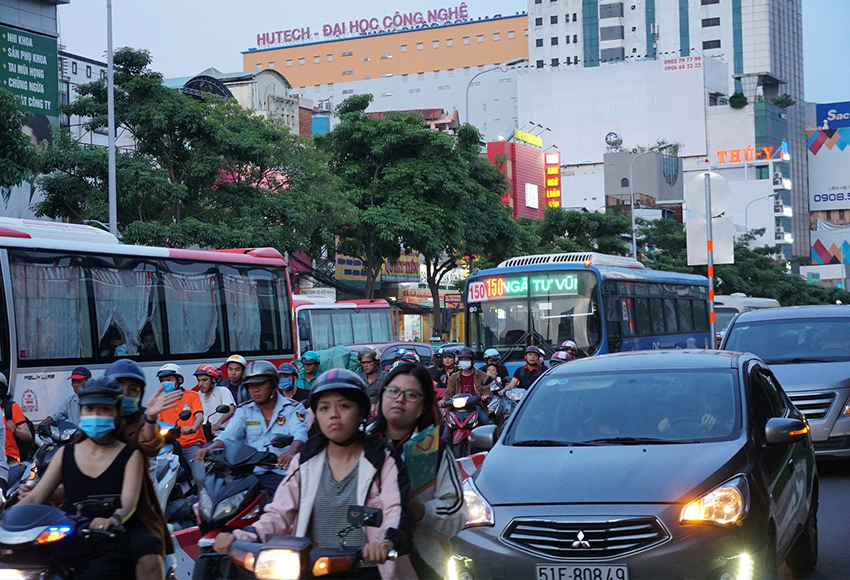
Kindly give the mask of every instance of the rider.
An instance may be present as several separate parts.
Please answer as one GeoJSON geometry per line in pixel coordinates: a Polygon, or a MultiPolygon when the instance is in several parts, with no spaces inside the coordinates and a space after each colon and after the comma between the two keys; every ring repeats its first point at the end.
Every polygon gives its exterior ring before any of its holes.
{"type": "Polygon", "coordinates": [[[577,345],[573,340],[568,340],[563,342],[559,348],[559,351],[564,351],[570,354],[573,359],[585,358],[589,356],[585,351],[578,349],[577,345]]]}
{"type": "Polygon", "coordinates": [[[432,364],[426,368],[435,383],[439,382],[439,376],[443,371],[443,359],[442,359],[445,347],[441,346],[434,351],[432,358],[432,364]]]}
{"type": "Polygon", "coordinates": [[[553,367],[564,363],[573,360],[573,356],[568,352],[564,350],[560,350],[553,353],[550,359],[549,364],[553,367]]]}
{"type": "Polygon", "coordinates": [[[296,387],[294,382],[297,380],[298,372],[297,367],[290,363],[283,363],[278,368],[278,390],[286,397],[302,404],[305,408],[309,407],[309,391],[296,387]]]}
{"type": "Polygon", "coordinates": [[[211,440],[215,433],[221,429],[234,414],[236,406],[232,395],[229,389],[225,387],[217,386],[220,376],[217,369],[211,365],[201,364],[193,374],[196,378],[197,384],[194,390],[199,393],[204,415],[204,422],[203,426],[205,438],[211,440]],[[229,411],[223,414],[216,411],[219,406],[229,406],[229,411]],[[211,418],[218,414],[216,422],[211,422],[211,418]]]}
{"type": "Polygon", "coordinates": [[[181,367],[172,363],[166,363],[157,371],[157,376],[164,389],[164,393],[181,392],[181,396],[176,405],[159,413],[161,421],[180,427],[180,435],[176,441],[182,449],[182,456],[189,465],[195,482],[199,490],[203,487],[205,472],[203,463],[192,461],[196,453],[206,441],[202,427],[204,419],[204,411],[200,396],[192,390],[184,390],[183,385],[184,379],[181,367]],[[186,421],[179,418],[180,413],[186,410],[190,411],[191,415],[186,421]]]}
{"type": "Polygon", "coordinates": [[[111,377],[101,377],[91,381],[78,391],[81,408],[80,428],[85,436],[82,440],[62,447],[52,459],[45,474],[32,491],[19,501],[23,503],[45,503],[60,484],[64,485],[65,502],[64,509],[69,512],[74,505],[94,495],[120,495],[120,505],[111,516],[94,518],[89,525],[93,530],[105,531],[119,524],[127,530],[113,539],[100,535],[93,535],[84,540],[83,549],[77,544],[74,551],[56,547],[51,555],[60,561],[66,561],[77,569],[80,577],[88,579],[101,578],[105,579],[132,577],[133,573],[128,541],[134,530],[143,526],[139,513],[142,507],[138,505],[144,474],[142,452],[118,439],[118,422],[120,418],[124,390],[111,377]],[[99,473],[95,478],[87,473],[99,473]]]}
{"type": "Polygon", "coordinates": [[[297,387],[307,390],[311,390],[317,378],[317,372],[319,365],[320,358],[317,352],[311,350],[305,352],[300,359],[304,369],[299,374],[296,383],[297,387]]]}
{"type": "MultiPolygon", "coordinates": [[[[419,578],[439,578],[443,575],[439,573],[453,553],[450,539],[459,533],[467,521],[467,511],[464,506],[461,480],[457,465],[451,452],[440,438],[435,486],[430,486],[410,498],[409,505],[415,520],[414,546],[420,558],[414,558],[413,563],[419,578]]],[[[419,365],[404,364],[390,372],[382,391],[375,422],[370,426],[370,432],[389,439],[396,453],[402,452],[404,444],[412,437],[438,423],[438,408],[432,381],[429,373],[419,365]]]]}
{"type": "Polygon", "coordinates": [[[27,422],[27,419],[19,405],[8,396],[8,381],[4,373],[0,373],[0,401],[4,414],[6,430],[5,445],[5,452],[8,465],[13,465],[21,461],[21,456],[16,438],[26,442],[32,441],[33,435],[27,422]]]}
{"type": "Polygon", "coordinates": [[[500,363],[500,354],[498,350],[494,348],[485,349],[484,355],[485,369],[487,365],[493,364],[496,365],[497,373],[503,384],[507,384],[510,375],[505,365],[500,363]]]}
{"type": "Polygon", "coordinates": [[[360,349],[357,356],[362,369],[358,376],[366,383],[371,403],[374,407],[378,402],[378,398],[385,379],[387,375],[386,371],[380,368],[380,353],[375,347],[367,346],[360,349]]]}
{"type": "Polygon", "coordinates": [[[457,351],[453,348],[444,348],[443,350],[442,359],[443,367],[441,371],[437,373],[435,380],[437,388],[447,389],[448,383],[450,377],[457,372],[457,351]]]}
{"type": "Polygon", "coordinates": [[[529,388],[539,376],[549,368],[543,363],[539,363],[544,352],[538,347],[533,345],[526,348],[525,353],[526,364],[524,366],[517,368],[510,382],[506,388],[499,391],[499,395],[503,396],[506,391],[511,390],[518,385],[521,388],[529,388]]]}
{"type": "Polygon", "coordinates": [[[459,371],[449,378],[447,387],[440,402],[440,406],[444,406],[454,395],[459,394],[477,395],[480,399],[480,404],[477,410],[479,425],[489,424],[489,420],[485,411],[488,402],[491,397],[490,388],[483,383],[487,376],[485,372],[472,366],[476,355],[470,347],[461,347],[458,352],[458,365],[459,371]]]}
{"type": "Polygon", "coordinates": [[[80,410],[79,399],[77,395],[78,390],[92,377],[91,373],[85,366],[81,366],[74,369],[69,378],[74,392],[71,397],[64,402],[55,412],[41,421],[40,425],[49,424],[55,421],[66,420],[75,425],[79,425],[80,415],[80,410]]]}
{"type": "Polygon", "coordinates": [[[241,403],[248,399],[247,394],[243,388],[241,388],[244,371],[247,366],[246,358],[238,354],[233,354],[225,361],[225,370],[227,374],[227,378],[219,383],[219,386],[228,388],[233,398],[237,403],[241,403]]]}
{"type": "Polygon", "coordinates": [[[235,539],[265,542],[277,535],[309,537],[318,548],[340,548],[340,540],[337,533],[348,527],[347,513],[350,506],[363,505],[382,509],[381,527],[360,529],[349,533],[345,541],[346,546],[362,548],[362,559],[365,564],[378,564],[381,578],[416,578],[408,557],[402,557],[395,561],[388,560],[389,551],[396,549],[402,555],[410,552],[412,531],[406,504],[409,493],[409,482],[400,465],[383,443],[366,435],[363,429],[370,412],[370,401],[365,384],[354,372],[344,369],[332,369],[319,376],[311,392],[311,408],[315,410],[321,434],[310,439],[301,451],[265,512],[252,527],[218,535],[214,544],[215,552],[227,552],[235,539]]]}
{"type": "Polygon", "coordinates": [[[222,448],[231,445],[245,444],[260,450],[270,450],[278,455],[278,470],[266,471],[258,467],[256,472],[264,488],[270,495],[274,494],[292,459],[299,451],[307,438],[306,412],[303,405],[278,394],[278,370],[272,363],[261,360],[250,363],[245,372],[244,383],[252,400],[238,406],[234,415],[225,428],[211,443],[197,451],[194,457],[195,463],[203,466],[203,461],[211,449],[222,448]],[[272,447],[271,442],[277,435],[291,435],[295,438],[289,447],[272,447]]]}

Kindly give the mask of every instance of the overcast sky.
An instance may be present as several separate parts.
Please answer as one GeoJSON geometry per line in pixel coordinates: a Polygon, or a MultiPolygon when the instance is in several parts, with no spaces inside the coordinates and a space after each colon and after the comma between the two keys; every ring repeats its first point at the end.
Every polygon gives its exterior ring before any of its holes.
{"type": "MultiPolygon", "coordinates": [[[[210,67],[229,72],[243,69],[241,52],[256,45],[256,33],[306,27],[319,32],[323,24],[389,15],[427,9],[459,6],[462,0],[113,0],[114,45],[149,49],[154,58],[153,67],[168,77],[190,76],[210,67]]],[[[804,63],[806,99],[811,102],[850,101],[850,68],[846,63],[847,48],[850,44],[850,0],[803,0],[804,63]]],[[[59,6],[61,41],[69,52],[92,58],[104,58],[106,47],[106,0],[71,0],[71,4],[59,6]]],[[[466,0],[470,17],[514,14],[527,8],[526,0],[466,0]]]]}

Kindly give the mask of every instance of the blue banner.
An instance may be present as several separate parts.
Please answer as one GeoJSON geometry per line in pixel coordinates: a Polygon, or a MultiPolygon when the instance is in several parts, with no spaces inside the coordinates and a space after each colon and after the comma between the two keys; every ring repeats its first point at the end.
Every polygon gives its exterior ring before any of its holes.
{"type": "Polygon", "coordinates": [[[850,127],[850,102],[841,102],[837,103],[819,104],[816,108],[817,124],[818,128],[825,129],[833,129],[843,127],[850,127]]]}

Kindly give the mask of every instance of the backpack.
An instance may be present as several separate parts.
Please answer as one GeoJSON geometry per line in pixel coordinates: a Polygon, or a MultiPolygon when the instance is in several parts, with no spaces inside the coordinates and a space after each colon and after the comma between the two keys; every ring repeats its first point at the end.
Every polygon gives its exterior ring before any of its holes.
{"type": "MultiPolygon", "coordinates": [[[[35,441],[35,431],[34,424],[27,418],[25,418],[27,426],[30,432],[32,437],[30,441],[24,441],[15,436],[15,438],[19,453],[21,462],[30,460],[36,448],[35,441]]],[[[1,400],[6,422],[12,419],[12,406],[13,402],[8,398],[1,400]]]]}

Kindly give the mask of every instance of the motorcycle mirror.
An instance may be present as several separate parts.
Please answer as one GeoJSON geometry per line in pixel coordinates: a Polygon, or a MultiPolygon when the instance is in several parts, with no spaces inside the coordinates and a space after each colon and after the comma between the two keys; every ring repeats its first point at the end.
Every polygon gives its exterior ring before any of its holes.
{"type": "Polygon", "coordinates": [[[49,425],[45,424],[41,424],[37,427],[36,431],[38,435],[44,438],[50,438],[51,434],[49,425]]]}
{"type": "Polygon", "coordinates": [[[347,514],[348,523],[353,526],[364,527],[380,527],[383,522],[383,514],[381,509],[377,508],[372,508],[364,506],[349,506],[347,514]]]}
{"type": "Polygon", "coordinates": [[[179,414],[178,418],[183,421],[185,421],[191,418],[192,414],[190,410],[184,410],[179,414]]]}
{"type": "Polygon", "coordinates": [[[271,442],[271,446],[279,448],[290,446],[294,439],[293,436],[289,435],[276,435],[271,442]]]}
{"type": "Polygon", "coordinates": [[[230,406],[228,405],[220,405],[216,407],[215,412],[219,414],[225,414],[229,412],[230,410],[230,406]]]}

